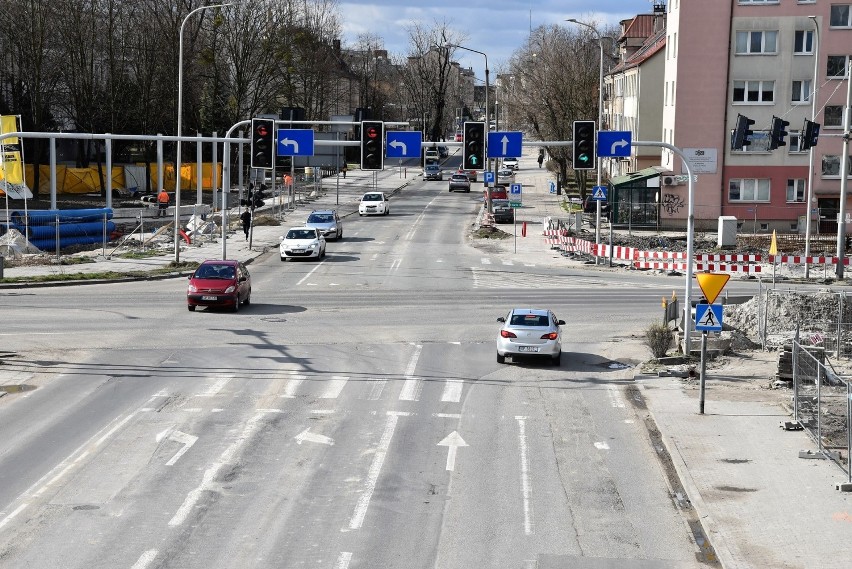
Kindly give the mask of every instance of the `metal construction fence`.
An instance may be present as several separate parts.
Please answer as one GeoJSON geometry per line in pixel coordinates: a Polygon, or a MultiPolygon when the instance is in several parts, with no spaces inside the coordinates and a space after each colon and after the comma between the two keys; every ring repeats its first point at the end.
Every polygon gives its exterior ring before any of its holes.
{"type": "Polygon", "coordinates": [[[847,482],[852,483],[852,472],[849,461],[852,450],[852,430],[850,429],[852,412],[852,382],[837,375],[829,364],[825,364],[822,350],[802,344],[796,338],[792,344],[793,392],[793,409],[794,421],[807,431],[817,444],[819,453],[836,463],[847,475],[847,482]]]}

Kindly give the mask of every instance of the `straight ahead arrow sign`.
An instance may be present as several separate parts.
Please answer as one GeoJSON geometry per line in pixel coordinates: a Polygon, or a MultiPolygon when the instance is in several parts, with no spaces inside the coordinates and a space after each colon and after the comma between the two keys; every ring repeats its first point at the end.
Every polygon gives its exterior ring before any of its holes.
{"type": "Polygon", "coordinates": [[[505,135],[504,135],[501,140],[502,144],[502,153],[503,155],[507,154],[508,150],[509,138],[505,135]]]}
{"type": "Polygon", "coordinates": [[[446,465],[446,470],[453,471],[458,447],[467,447],[468,445],[456,431],[454,431],[437,444],[437,446],[445,446],[449,447],[446,465]]]}

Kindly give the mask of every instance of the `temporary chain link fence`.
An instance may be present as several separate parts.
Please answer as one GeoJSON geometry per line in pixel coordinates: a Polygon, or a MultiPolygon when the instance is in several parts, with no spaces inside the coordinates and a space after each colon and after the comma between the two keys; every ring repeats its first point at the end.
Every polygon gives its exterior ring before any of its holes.
{"type": "Polygon", "coordinates": [[[852,483],[852,471],[850,467],[849,458],[852,453],[852,432],[850,428],[852,412],[852,382],[838,376],[831,367],[830,363],[826,363],[824,350],[813,346],[803,345],[797,337],[792,344],[793,376],[793,410],[794,420],[807,431],[817,444],[819,453],[836,463],[847,475],[848,482],[852,483]]]}

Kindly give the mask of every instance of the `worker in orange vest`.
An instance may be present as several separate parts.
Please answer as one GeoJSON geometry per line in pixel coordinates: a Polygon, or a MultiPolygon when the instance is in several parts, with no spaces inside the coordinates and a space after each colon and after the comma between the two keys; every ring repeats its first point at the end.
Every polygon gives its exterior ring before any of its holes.
{"type": "Polygon", "coordinates": [[[157,197],[158,207],[157,217],[166,216],[170,200],[169,196],[165,189],[161,189],[157,197]]]}

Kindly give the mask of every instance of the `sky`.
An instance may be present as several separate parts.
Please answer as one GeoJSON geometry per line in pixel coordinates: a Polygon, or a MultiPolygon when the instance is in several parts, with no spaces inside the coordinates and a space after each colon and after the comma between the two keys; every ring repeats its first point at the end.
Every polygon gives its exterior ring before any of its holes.
{"type": "MultiPolygon", "coordinates": [[[[368,33],[384,38],[385,47],[390,53],[405,54],[409,51],[407,28],[415,21],[429,29],[436,22],[447,22],[451,28],[467,37],[463,45],[487,54],[489,71],[495,75],[509,60],[512,54],[526,42],[530,30],[545,24],[577,25],[564,21],[569,18],[601,25],[617,25],[620,20],[640,14],[652,12],[652,0],[515,0],[423,0],[419,1],[399,0],[358,1],[338,0],[341,12],[344,45],[353,46],[359,34],[368,33]]],[[[478,79],[484,77],[485,58],[479,54],[457,49],[455,59],[464,67],[472,67],[478,79]]]]}

